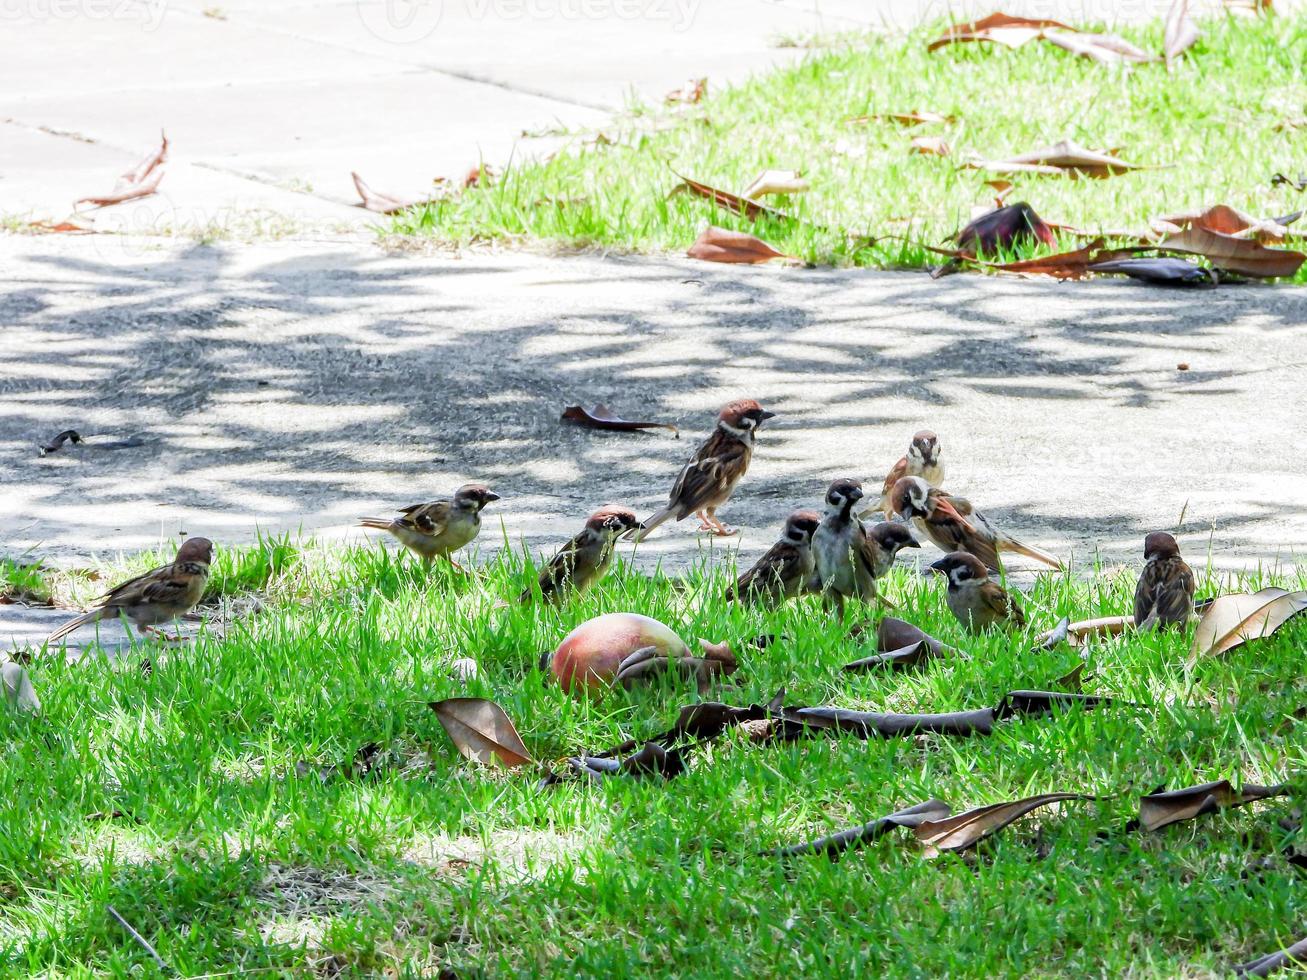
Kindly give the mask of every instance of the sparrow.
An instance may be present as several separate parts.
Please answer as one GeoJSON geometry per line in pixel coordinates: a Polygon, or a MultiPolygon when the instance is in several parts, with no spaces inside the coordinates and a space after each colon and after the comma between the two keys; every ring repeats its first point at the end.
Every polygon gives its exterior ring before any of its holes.
{"type": "Polygon", "coordinates": [[[986,565],[975,555],[962,551],[953,551],[929,566],[932,571],[946,575],[948,579],[947,605],[962,625],[975,633],[994,625],[1019,629],[1026,625],[1026,617],[1011,595],[998,584],[989,579],[986,565]]]}
{"type": "Polygon", "coordinates": [[[727,601],[747,601],[778,602],[800,595],[806,590],[815,570],[815,561],[812,549],[812,538],[821,521],[821,516],[813,510],[797,510],[788,517],[781,536],[751,568],[741,575],[725,596],[727,601]]]}
{"type": "Polygon", "coordinates": [[[64,624],[50,634],[46,643],[53,643],[82,626],[107,618],[126,617],[145,633],[158,633],[152,628],[159,624],[180,617],[190,611],[202,597],[209,577],[213,554],[213,544],[207,537],[188,538],[180,547],[174,561],[121,584],[100,598],[98,606],[64,624]]]}
{"type": "Polygon", "coordinates": [[[741,399],[728,404],[721,409],[714,432],[698,450],[681,471],[671,491],[667,507],[650,518],[634,534],[636,541],[641,541],[668,519],[682,520],[692,512],[702,520],[699,530],[710,531],[721,537],[735,533],[715,518],[716,510],[727,501],[749,465],[758,428],[776,414],[765,410],[754,399],[741,399]]]}
{"type": "Polygon", "coordinates": [[[891,569],[899,552],[904,548],[920,548],[920,544],[912,535],[909,529],[901,523],[887,521],[878,523],[866,531],[867,551],[870,556],[873,578],[879,579],[885,576],[891,569]]]}
{"type": "Polygon", "coordinates": [[[876,591],[873,561],[864,526],[852,511],[864,494],[861,484],[852,479],[837,479],[827,490],[825,516],[812,538],[816,569],[816,583],[828,604],[833,604],[841,616],[846,598],[876,599],[876,591]]]}
{"type": "MultiPolygon", "coordinates": [[[[587,520],[584,529],[563,546],[539,575],[538,584],[542,599],[547,602],[559,601],[569,591],[582,592],[601,580],[610,568],[617,538],[640,526],[634,511],[615,505],[607,505],[594,512],[587,520]]],[[[533,590],[529,588],[520,593],[519,602],[526,603],[532,600],[533,590]]]]}
{"type": "Polygon", "coordinates": [[[1158,627],[1185,626],[1194,608],[1195,579],[1192,571],[1182,558],[1175,538],[1167,532],[1153,532],[1146,536],[1144,547],[1146,564],[1140,575],[1134,602],[1134,619],[1137,629],[1144,630],[1158,627]]]}
{"type": "Polygon", "coordinates": [[[887,518],[892,515],[891,500],[892,491],[898,480],[908,476],[921,477],[931,487],[941,487],[946,472],[940,460],[940,449],[937,436],[932,430],[924,429],[914,434],[906,455],[900,458],[885,478],[877,506],[869,508],[860,515],[865,519],[871,514],[880,513],[887,518]]]}
{"type": "Polygon", "coordinates": [[[362,518],[357,526],[387,531],[429,565],[438,557],[445,558],[456,570],[462,568],[448,556],[474,540],[481,527],[480,512],[487,504],[502,498],[482,484],[469,483],[459,487],[450,500],[413,505],[399,510],[403,516],[390,520],[383,518],[362,518]]]}
{"type": "Polygon", "coordinates": [[[914,521],[918,529],[943,551],[966,551],[976,556],[992,571],[1000,570],[999,552],[1014,552],[1039,561],[1059,570],[1063,568],[1062,563],[1051,555],[1017,540],[994,527],[988,519],[963,498],[957,498],[940,489],[931,487],[921,477],[904,477],[896,482],[891,495],[891,508],[893,513],[914,521]]]}

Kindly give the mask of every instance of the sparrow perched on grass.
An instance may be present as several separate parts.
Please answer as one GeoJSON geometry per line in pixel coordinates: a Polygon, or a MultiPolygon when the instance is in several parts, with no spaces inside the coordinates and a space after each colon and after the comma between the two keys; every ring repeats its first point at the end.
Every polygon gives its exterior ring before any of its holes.
{"type": "Polygon", "coordinates": [[[1136,627],[1142,631],[1158,627],[1185,626],[1194,608],[1195,579],[1192,571],[1182,558],[1175,538],[1167,532],[1153,532],[1146,536],[1144,547],[1146,564],[1139,578],[1134,601],[1134,616],[1136,627]]]}
{"type": "Polygon", "coordinates": [[[671,491],[667,507],[647,520],[635,534],[635,541],[642,541],[659,526],[670,519],[681,520],[693,512],[702,521],[699,530],[710,531],[720,536],[735,533],[715,518],[716,510],[729,499],[736,485],[743,476],[750,462],[757,430],[764,421],[775,417],[775,413],[763,410],[756,400],[742,399],[728,404],[720,410],[715,430],[681,471],[671,491]]]}
{"type": "Polygon", "coordinates": [[[121,584],[100,598],[98,607],[64,624],[50,634],[46,643],[53,643],[81,626],[107,618],[126,617],[145,633],[159,632],[152,628],[161,623],[181,617],[195,606],[203,595],[209,576],[213,553],[213,543],[206,537],[188,538],[180,547],[174,561],[121,584]]]}
{"type": "Polygon", "coordinates": [[[865,529],[861,521],[854,515],[853,510],[864,494],[861,484],[852,479],[837,479],[827,490],[825,514],[813,538],[817,583],[826,601],[842,615],[845,599],[852,598],[874,600],[876,596],[874,567],[865,529]]]}
{"type": "Polygon", "coordinates": [[[1020,629],[1026,625],[1025,615],[1009,593],[989,578],[987,568],[978,557],[963,551],[953,551],[929,566],[932,571],[946,575],[948,580],[946,600],[949,608],[964,627],[974,632],[981,631],[991,626],[1020,629]]]}
{"type": "MultiPolygon", "coordinates": [[[[607,572],[610,567],[617,538],[641,526],[634,512],[624,507],[608,505],[594,512],[587,520],[584,529],[564,545],[539,575],[538,584],[541,597],[546,602],[558,601],[569,591],[582,592],[598,582],[607,572]]],[[[526,603],[533,598],[533,590],[529,588],[520,593],[519,602],[526,603]]]]}
{"type": "Polygon", "coordinates": [[[403,516],[394,519],[376,518],[362,518],[357,526],[387,531],[429,565],[438,557],[446,559],[455,568],[462,569],[449,556],[475,539],[481,527],[480,512],[488,504],[501,498],[479,482],[460,486],[450,500],[409,506],[399,511],[403,516]]]}
{"type": "Polygon", "coordinates": [[[893,513],[914,521],[917,527],[943,551],[965,551],[977,556],[992,572],[1000,569],[999,552],[1010,552],[1023,555],[1060,570],[1063,566],[1057,558],[1015,539],[994,527],[988,519],[962,498],[954,498],[945,491],[931,487],[921,477],[905,477],[897,481],[890,496],[893,513]]]}
{"type": "Polygon", "coordinates": [[[780,538],[751,568],[741,575],[727,593],[727,601],[765,602],[779,602],[799,595],[805,591],[815,570],[815,560],[811,546],[813,535],[821,521],[820,515],[810,510],[800,510],[792,513],[787,520],[780,538]]]}
{"type": "Polygon", "coordinates": [[[871,562],[873,578],[879,579],[885,576],[893,566],[899,552],[904,548],[920,548],[920,544],[913,536],[908,528],[901,523],[885,521],[877,523],[866,531],[867,549],[871,562]]]}
{"type": "Polygon", "coordinates": [[[881,513],[888,519],[892,514],[891,497],[893,489],[898,480],[908,476],[920,477],[931,487],[941,487],[945,472],[940,459],[940,449],[937,436],[932,430],[924,429],[915,433],[905,456],[900,458],[885,478],[877,506],[866,510],[861,515],[864,519],[875,513],[881,513]]]}

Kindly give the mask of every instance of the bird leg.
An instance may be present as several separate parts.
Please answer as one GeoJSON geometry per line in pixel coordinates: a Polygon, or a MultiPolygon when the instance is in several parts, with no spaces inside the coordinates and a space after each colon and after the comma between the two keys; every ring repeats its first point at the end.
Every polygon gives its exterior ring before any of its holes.
{"type": "Polygon", "coordinates": [[[716,528],[704,511],[701,510],[696,512],[696,516],[700,519],[701,523],[698,529],[700,531],[716,531],[716,528]]]}
{"type": "Polygon", "coordinates": [[[715,513],[715,508],[709,508],[704,512],[706,521],[710,524],[710,529],[716,536],[731,536],[738,533],[737,529],[731,528],[725,525],[716,518],[715,513]]]}
{"type": "Polygon", "coordinates": [[[462,574],[467,574],[467,570],[454,560],[448,555],[443,555],[444,559],[448,562],[452,569],[462,574]]]}

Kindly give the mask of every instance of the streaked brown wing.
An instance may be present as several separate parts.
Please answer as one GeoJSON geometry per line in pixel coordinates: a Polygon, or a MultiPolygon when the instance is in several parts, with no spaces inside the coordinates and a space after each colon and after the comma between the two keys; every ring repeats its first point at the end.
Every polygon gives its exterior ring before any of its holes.
{"type": "Polygon", "coordinates": [[[157,577],[170,573],[173,565],[166,565],[151,570],[141,575],[121,583],[101,596],[97,601],[100,605],[118,604],[127,601],[136,601],[141,594],[157,577]]]}
{"type": "Polygon", "coordinates": [[[450,504],[446,501],[409,506],[401,511],[405,516],[399,522],[427,535],[437,536],[445,530],[449,520],[450,504]]]}
{"type": "Polygon", "coordinates": [[[1019,627],[1024,627],[1026,623],[1025,615],[1008,592],[993,583],[988,583],[981,590],[982,598],[995,615],[1019,627]]]}
{"type": "Polygon", "coordinates": [[[584,534],[584,531],[566,543],[539,574],[538,583],[543,597],[550,597],[565,589],[571,580],[584,534]]]}
{"type": "Polygon", "coordinates": [[[908,475],[908,458],[905,456],[900,458],[887,475],[884,481],[882,489],[882,498],[887,498],[898,480],[908,475]]]}
{"type": "Polygon", "coordinates": [[[735,475],[740,473],[747,462],[747,446],[736,440],[710,440],[696,457],[690,461],[682,471],[669,497],[669,504],[678,506],[686,515],[719,501],[735,475]],[[703,455],[710,449],[717,450],[713,455],[703,455]]]}

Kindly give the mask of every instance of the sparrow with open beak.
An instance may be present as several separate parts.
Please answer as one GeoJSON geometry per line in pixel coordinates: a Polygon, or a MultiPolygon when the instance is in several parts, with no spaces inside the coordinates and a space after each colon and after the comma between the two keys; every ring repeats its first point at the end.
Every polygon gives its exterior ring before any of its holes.
{"type": "Polygon", "coordinates": [[[1167,532],[1153,532],[1146,536],[1144,547],[1146,564],[1140,575],[1134,599],[1134,615],[1136,627],[1141,630],[1163,627],[1185,626],[1194,609],[1195,579],[1192,571],[1181,556],[1175,538],[1167,532]]]}
{"type": "Polygon", "coordinates": [[[800,510],[792,513],[787,520],[780,539],[748,570],[740,576],[726,596],[727,601],[777,603],[802,594],[806,589],[815,569],[815,561],[811,545],[813,536],[821,521],[820,515],[810,510],[800,510]]]}
{"type": "Polygon", "coordinates": [[[213,544],[208,538],[196,537],[187,540],[181,545],[173,562],[119,585],[100,598],[98,607],[64,624],[50,634],[46,643],[53,643],[83,625],[106,619],[125,617],[146,633],[157,632],[153,627],[186,614],[198,603],[203,594],[209,577],[213,554],[213,544]]]}
{"type": "Polygon", "coordinates": [[[855,598],[871,601],[876,598],[875,573],[864,524],[852,513],[864,494],[860,483],[851,479],[838,479],[829,486],[825,500],[825,514],[812,540],[816,569],[816,583],[828,605],[833,605],[841,617],[846,599],[855,598]]]}
{"type": "Polygon", "coordinates": [[[462,569],[449,555],[476,539],[481,526],[480,512],[487,504],[499,500],[500,496],[479,483],[468,483],[458,488],[450,500],[413,505],[400,510],[402,516],[391,520],[383,518],[362,518],[357,526],[387,531],[429,565],[437,558],[445,558],[454,568],[462,569]]]}
{"type": "MultiPolygon", "coordinates": [[[[584,528],[561,548],[539,575],[538,585],[541,598],[547,602],[558,602],[569,592],[583,592],[599,581],[609,571],[618,537],[641,527],[635,513],[627,508],[614,505],[606,505],[593,513],[587,520],[584,528]]],[[[525,603],[531,601],[534,591],[528,587],[519,597],[519,602],[525,603]]]]}
{"type": "Polygon", "coordinates": [[[635,540],[642,541],[654,530],[669,519],[681,520],[692,513],[701,519],[700,529],[723,536],[735,533],[716,519],[716,512],[730,497],[749,465],[758,428],[776,414],[765,410],[754,399],[741,399],[728,404],[720,411],[714,431],[681,471],[671,491],[667,507],[650,518],[634,534],[635,540]]]}
{"type": "Polygon", "coordinates": [[[989,578],[988,570],[982,561],[972,554],[962,551],[953,551],[929,566],[932,571],[946,575],[948,582],[946,601],[950,610],[965,628],[975,632],[994,626],[1012,629],[1022,629],[1026,624],[1025,615],[1009,593],[989,578]]]}
{"type": "Polygon", "coordinates": [[[918,529],[943,551],[966,551],[976,556],[992,571],[1000,570],[999,552],[1017,553],[1061,570],[1063,564],[1052,555],[1019,541],[997,528],[965,499],[953,497],[943,490],[931,487],[921,477],[904,477],[897,482],[891,494],[891,505],[894,513],[914,522],[918,529]]]}
{"type": "Polygon", "coordinates": [[[942,485],[945,472],[940,459],[941,452],[935,431],[923,429],[914,434],[905,456],[900,458],[885,478],[877,505],[864,511],[861,515],[864,519],[875,513],[882,513],[887,520],[893,514],[891,498],[893,489],[898,480],[910,476],[922,478],[931,487],[937,488],[942,485]]]}

